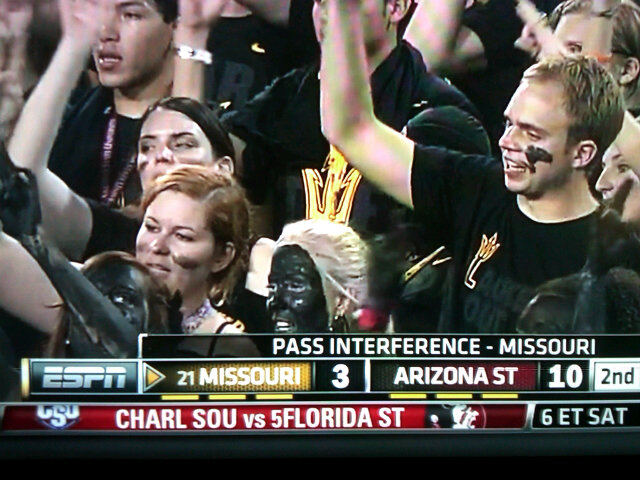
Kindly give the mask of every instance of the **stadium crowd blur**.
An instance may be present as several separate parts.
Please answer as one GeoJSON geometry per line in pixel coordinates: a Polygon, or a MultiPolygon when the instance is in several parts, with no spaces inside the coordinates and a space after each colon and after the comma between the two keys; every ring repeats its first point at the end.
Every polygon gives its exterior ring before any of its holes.
{"type": "Polygon", "coordinates": [[[135,353],[137,333],[387,332],[392,333],[638,333],[640,329],[640,127],[634,118],[640,114],[640,9],[632,0],[169,0],[0,0],[0,297],[0,375],[10,375],[20,356],[121,357],[135,353]]]}

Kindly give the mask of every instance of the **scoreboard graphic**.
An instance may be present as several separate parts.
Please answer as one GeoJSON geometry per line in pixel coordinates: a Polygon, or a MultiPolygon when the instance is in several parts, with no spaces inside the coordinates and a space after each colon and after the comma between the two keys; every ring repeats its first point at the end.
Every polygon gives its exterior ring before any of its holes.
{"type": "Polygon", "coordinates": [[[22,366],[22,403],[5,405],[1,413],[2,433],[30,431],[166,431],[170,432],[295,431],[391,431],[478,430],[482,429],[536,431],[564,429],[640,429],[640,336],[546,336],[376,335],[272,335],[204,336],[162,335],[141,337],[137,359],[110,360],[24,359],[22,366]],[[235,358],[229,352],[244,351],[250,341],[252,355],[235,358]]]}

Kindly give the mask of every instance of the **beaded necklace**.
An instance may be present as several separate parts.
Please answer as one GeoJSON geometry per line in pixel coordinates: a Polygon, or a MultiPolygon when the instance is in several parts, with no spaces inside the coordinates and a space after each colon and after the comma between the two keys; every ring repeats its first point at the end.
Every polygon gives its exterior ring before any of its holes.
{"type": "Polygon", "coordinates": [[[101,164],[101,189],[100,202],[105,205],[112,206],[114,202],[123,192],[126,183],[136,165],[135,158],[132,158],[125,166],[117,177],[113,185],[110,186],[111,163],[113,155],[115,134],[117,126],[117,115],[112,107],[108,107],[105,113],[109,113],[109,118],[102,147],[101,164]]]}

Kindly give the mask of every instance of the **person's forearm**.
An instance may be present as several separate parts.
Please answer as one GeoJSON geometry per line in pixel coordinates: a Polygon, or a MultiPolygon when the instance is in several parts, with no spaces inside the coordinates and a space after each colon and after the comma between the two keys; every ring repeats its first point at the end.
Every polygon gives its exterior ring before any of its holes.
{"type": "Polygon", "coordinates": [[[375,117],[366,62],[360,14],[356,3],[339,0],[327,0],[328,15],[322,47],[321,78],[321,118],[323,132],[329,142],[338,148],[348,162],[358,169],[366,178],[398,201],[408,206],[412,205],[410,182],[413,153],[413,142],[384,124],[375,117]]]}
{"type": "Polygon", "coordinates": [[[255,14],[273,24],[286,27],[289,22],[289,14],[292,1],[303,1],[301,0],[234,0],[239,4],[244,6],[249,9],[255,14]]]}
{"type": "Polygon", "coordinates": [[[54,307],[61,304],[60,297],[38,264],[20,244],[20,243],[0,230],[0,271],[4,273],[0,277],[0,307],[11,314],[19,318],[38,330],[50,334],[54,332],[60,320],[63,309],[54,307]]]}
{"type": "Polygon", "coordinates": [[[130,323],[125,320],[119,310],[79,271],[56,249],[43,244],[39,236],[23,236],[20,240],[22,245],[38,263],[63,300],[72,317],[70,321],[78,323],[83,329],[94,344],[99,344],[114,357],[125,357],[135,355],[137,344],[137,331],[130,323]]]}
{"type": "Polygon", "coordinates": [[[47,168],[48,158],[61,122],[68,99],[86,63],[90,46],[63,38],[48,68],[24,107],[8,146],[9,153],[16,166],[30,169],[37,178],[43,217],[43,228],[55,245],[71,258],[77,259],[81,257],[89,237],[90,229],[90,213],[87,204],[78,197],[58,178],[47,168]]]}
{"type": "Polygon", "coordinates": [[[91,211],[87,202],[73,191],[58,177],[47,169],[37,177],[42,214],[42,228],[49,240],[71,260],[81,260],[83,256],[90,238],[93,220],[91,211]]]}
{"type": "MultiPolygon", "coordinates": [[[[188,97],[200,101],[204,101],[204,83],[205,63],[190,59],[183,59],[176,55],[172,96],[177,97],[188,97]]],[[[202,50],[206,50],[209,28],[192,28],[178,25],[174,34],[174,43],[176,47],[183,46],[187,46],[194,49],[202,50]]]]}
{"type": "Polygon", "coordinates": [[[89,48],[63,38],[47,70],[31,95],[23,109],[15,128],[8,147],[11,156],[17,166],[30,169],[38,176],[47,166],[48,157],[61,122],[66,104],[86,63],[89,48]]]}
{"type": "Polygon", "coordinates": [[[363,39],[363,34],[360,15],[353,1],[325,0],[327,4],[326,9],[327,16],[322,45],[321,66],[322,94],[322,120],[323,132],[330,143],[342,149],[350,139],[353,132],[359,124],[372,122],[375,118],[363,39]]]}
{"type": "Polygon", "coordinates": [[[420,51],[427,66],[432,70],[440,70],[444,63],[449,61],[459,33],[466,0],[419,0],[418,5],[403,37],[420,51]]]}

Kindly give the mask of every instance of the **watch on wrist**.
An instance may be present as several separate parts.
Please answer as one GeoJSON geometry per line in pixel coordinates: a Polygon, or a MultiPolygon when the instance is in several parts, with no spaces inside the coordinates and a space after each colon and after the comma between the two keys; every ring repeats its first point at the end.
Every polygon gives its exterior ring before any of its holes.
{"type": "Polygon", "coordinates": [[[175,50],[179,58],[186,60],[190,60],[202,62],[206,65],[212,64],[213,60],[212,53],[206,50],[193,48],[189,46],[185,45],[177,45],[175,50]]]}

